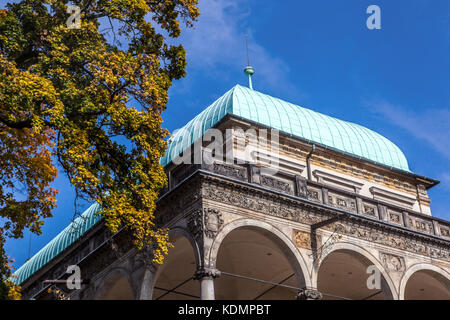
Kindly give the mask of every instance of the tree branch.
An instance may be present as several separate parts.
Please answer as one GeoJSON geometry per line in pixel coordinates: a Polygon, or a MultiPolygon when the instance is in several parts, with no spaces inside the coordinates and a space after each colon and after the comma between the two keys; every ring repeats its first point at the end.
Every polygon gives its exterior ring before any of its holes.
{"type": "Polygon", "coordinates": [[[31,128],[32,124],[31,119],[24,120],[16,122],[13,122],[5,118],[0,115],[0,122],[10,128],[17,129],[31,128]]]}

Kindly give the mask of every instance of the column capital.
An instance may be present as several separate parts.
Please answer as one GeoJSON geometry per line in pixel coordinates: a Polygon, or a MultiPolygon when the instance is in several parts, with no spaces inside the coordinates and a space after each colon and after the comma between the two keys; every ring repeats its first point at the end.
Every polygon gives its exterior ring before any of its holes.
{"type": "Polygon", "coordinates": [[[139,252],[137,253],[135,257],[136,261],[139,261],[145,268],[145,269],[149,270],[154,273],[158,270],[158,265],[154,262],[153,258],[154,258],[153,252],[147,249],[148,248],[144,248],[139,252]]]}
{"type": "Polygon", "coordinates": [[[297,300],[321,300],[323,297],[322,292],[321,294],[318,290],[307,288],[306,288],[299,290],[299,291],[297,295],[297,300]]]}
{"type": "Polygon", "coordinates": [[[194,275],[194,279],[197,280],[201,280],[205,278],[209,278],[212,279],[218,278],[221,274],[221,273],[218,269],[214,268],[207,268],[201,267],[203,268],[198,268],[194,275]]]}

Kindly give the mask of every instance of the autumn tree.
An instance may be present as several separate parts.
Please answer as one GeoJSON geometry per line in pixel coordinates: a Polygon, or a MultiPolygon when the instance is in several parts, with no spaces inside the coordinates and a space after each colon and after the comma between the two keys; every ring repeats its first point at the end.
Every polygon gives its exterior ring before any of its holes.
{"type": "Polygon", "coordinates": [[[149,246],[154,248],[154,260],[160,264],[167,250],[168,239],[166,230],[159,229],[154,220],[155,201],[161,188],[166,185],[166,177],[158,159],[165,153],[167,131],[161,127],[161,114],[168,101],[168,90],[174,80],[185,76],[185,50],[172,39],[179,37],[183,26],[191,27],[199,15],[197,0],[75,0],[70,2],[63,0],[23,0],[7,5],[5,10],[0,10],[0,256],[1,294],[8,291],[9,261],[3,246],[8,237],[21,238],[25,229],[40,235],[44,218],[51,217],[56,201],[57,190],[50,187],[58,173],[57,165],[67,176],[81,198],[100,203],[105,224],[114,233],[121,227],[129,229],[138,248],[149,246]],[[76,11],[68,5],[79,7],[80,19],[76,19],[76,11]]]}

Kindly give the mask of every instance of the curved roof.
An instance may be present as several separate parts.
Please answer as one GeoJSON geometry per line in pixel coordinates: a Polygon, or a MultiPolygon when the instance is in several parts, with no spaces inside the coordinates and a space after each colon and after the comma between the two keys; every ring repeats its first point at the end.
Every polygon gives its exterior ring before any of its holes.
{"type": "Polygon", "coordinates": [[[19,284],[23,283],[27,279],[72,244],[99,221],[101,220],[101,215],[96,213],[99,211],[100,207],[97,203],[95,203],[79,216],[60,233],[47,244],[29,260],[22,265],[13,275],[11,279],[14,283],[19,284]]]}
{"type": "Polygon", "coordinates": [[[378,133],[359,125],[322,114],[242,86],[236,85],[226,93],[174,134],[169,141],[168,150],[160,162],[164,166],[168,164],[190,146],[206,132],[228,114],[234,115],[278,130],[284,133],[322,145],[342,153],[348,154],[386,166],[410,172],[406,158],[400,149],[392,142],[378,133]]]}

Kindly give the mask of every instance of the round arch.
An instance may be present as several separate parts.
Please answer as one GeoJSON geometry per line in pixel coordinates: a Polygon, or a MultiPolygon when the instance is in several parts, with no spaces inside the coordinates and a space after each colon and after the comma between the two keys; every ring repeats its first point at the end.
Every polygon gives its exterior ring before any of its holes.
{"type": "Polygon", "coordinates": [[[423,271],[429,271],[434,272],[445,278],[450,282],[450,273],[448,272],[444,269],[434,265],[426,263],[419,263],[414,265],[407,269],[400,282],[399,295],[399,299],[401,300],[405,300],[406,287],[412,275],[413,276],[416,272],[423,271]]]}
{"type": "Polygon", "coordinates": [[[212,245],[209,251],[206,255],[209,266],[215,268],[219,251],[219,250],[224,239],[233,231],[237,229],[246,228],[257,230],[263,233],[263,235],[275,242],[283,252],[295,273],[298,282],[303,282],[305,287],[311,287],[311,280],[306,262],[300,252],[290,239],[279,229],[265,222],[246,218],[245,218],[232,221],[223,227],[216,236],[212,245]]]}
{"type": "Polygon", "coordinates": [[[157,266],[151,281],[152,295],[152,299],[189,299],[199,297],[199,286],[197,282],[193,281],[186,281],[190,277],[194,275],[195,271],[201,260],[200,255],[200,250],[198,245],[191,235],[185,228],[177,226],[169,230],[169,241],[174,244],[174,247],[170,248],[167,256],[163,264],[157,266]],[[169,291],[175,287],[178,289],[170,292],[169,291]],[[186,282],[179,287],[177,286],[185,281],[186,282]]]}
{"type": "Polygon", "coordinates": [[[317,268],[313,268],[312,275],[312,284],[316,289],[318,284],[318,279],[320,268],[327,257],[328,257],[333,253],[338,251],[358,254],[362,256],[375,266],[379,270],[383,277],[389,290],[388,295],[389,293],[391,299],[397,299],[398,295],[396,288],[393,281],[380,261],[367,250],[361,247],[351,243],[345,242],[338,242],[340,243],[333,244],[326,256],[321,259],[322,261],[317,268]]]}
{"type": "Polygon", "coordinates": [[[181,236],[185,237],[190,243],[195,257],[196,263],[198,267],[201,261],[201,253],[200,255],[201,250],[198,244],[193,238],[191,234],[185,228],[179,227],[175,227],[169,230],[169,242],[172,236],[172,238],[177,238],[181,236]]]}
{"type": "Polygon", "coordinates": [[[121,268],[114,268],[108,272],[107,276],[103,278],[101,282],[96,291],[95,300],[131,300],[135,299],[135,293],[131,284],[132,283],[130,277],[128,273],[125,269],[121,268]]]}

